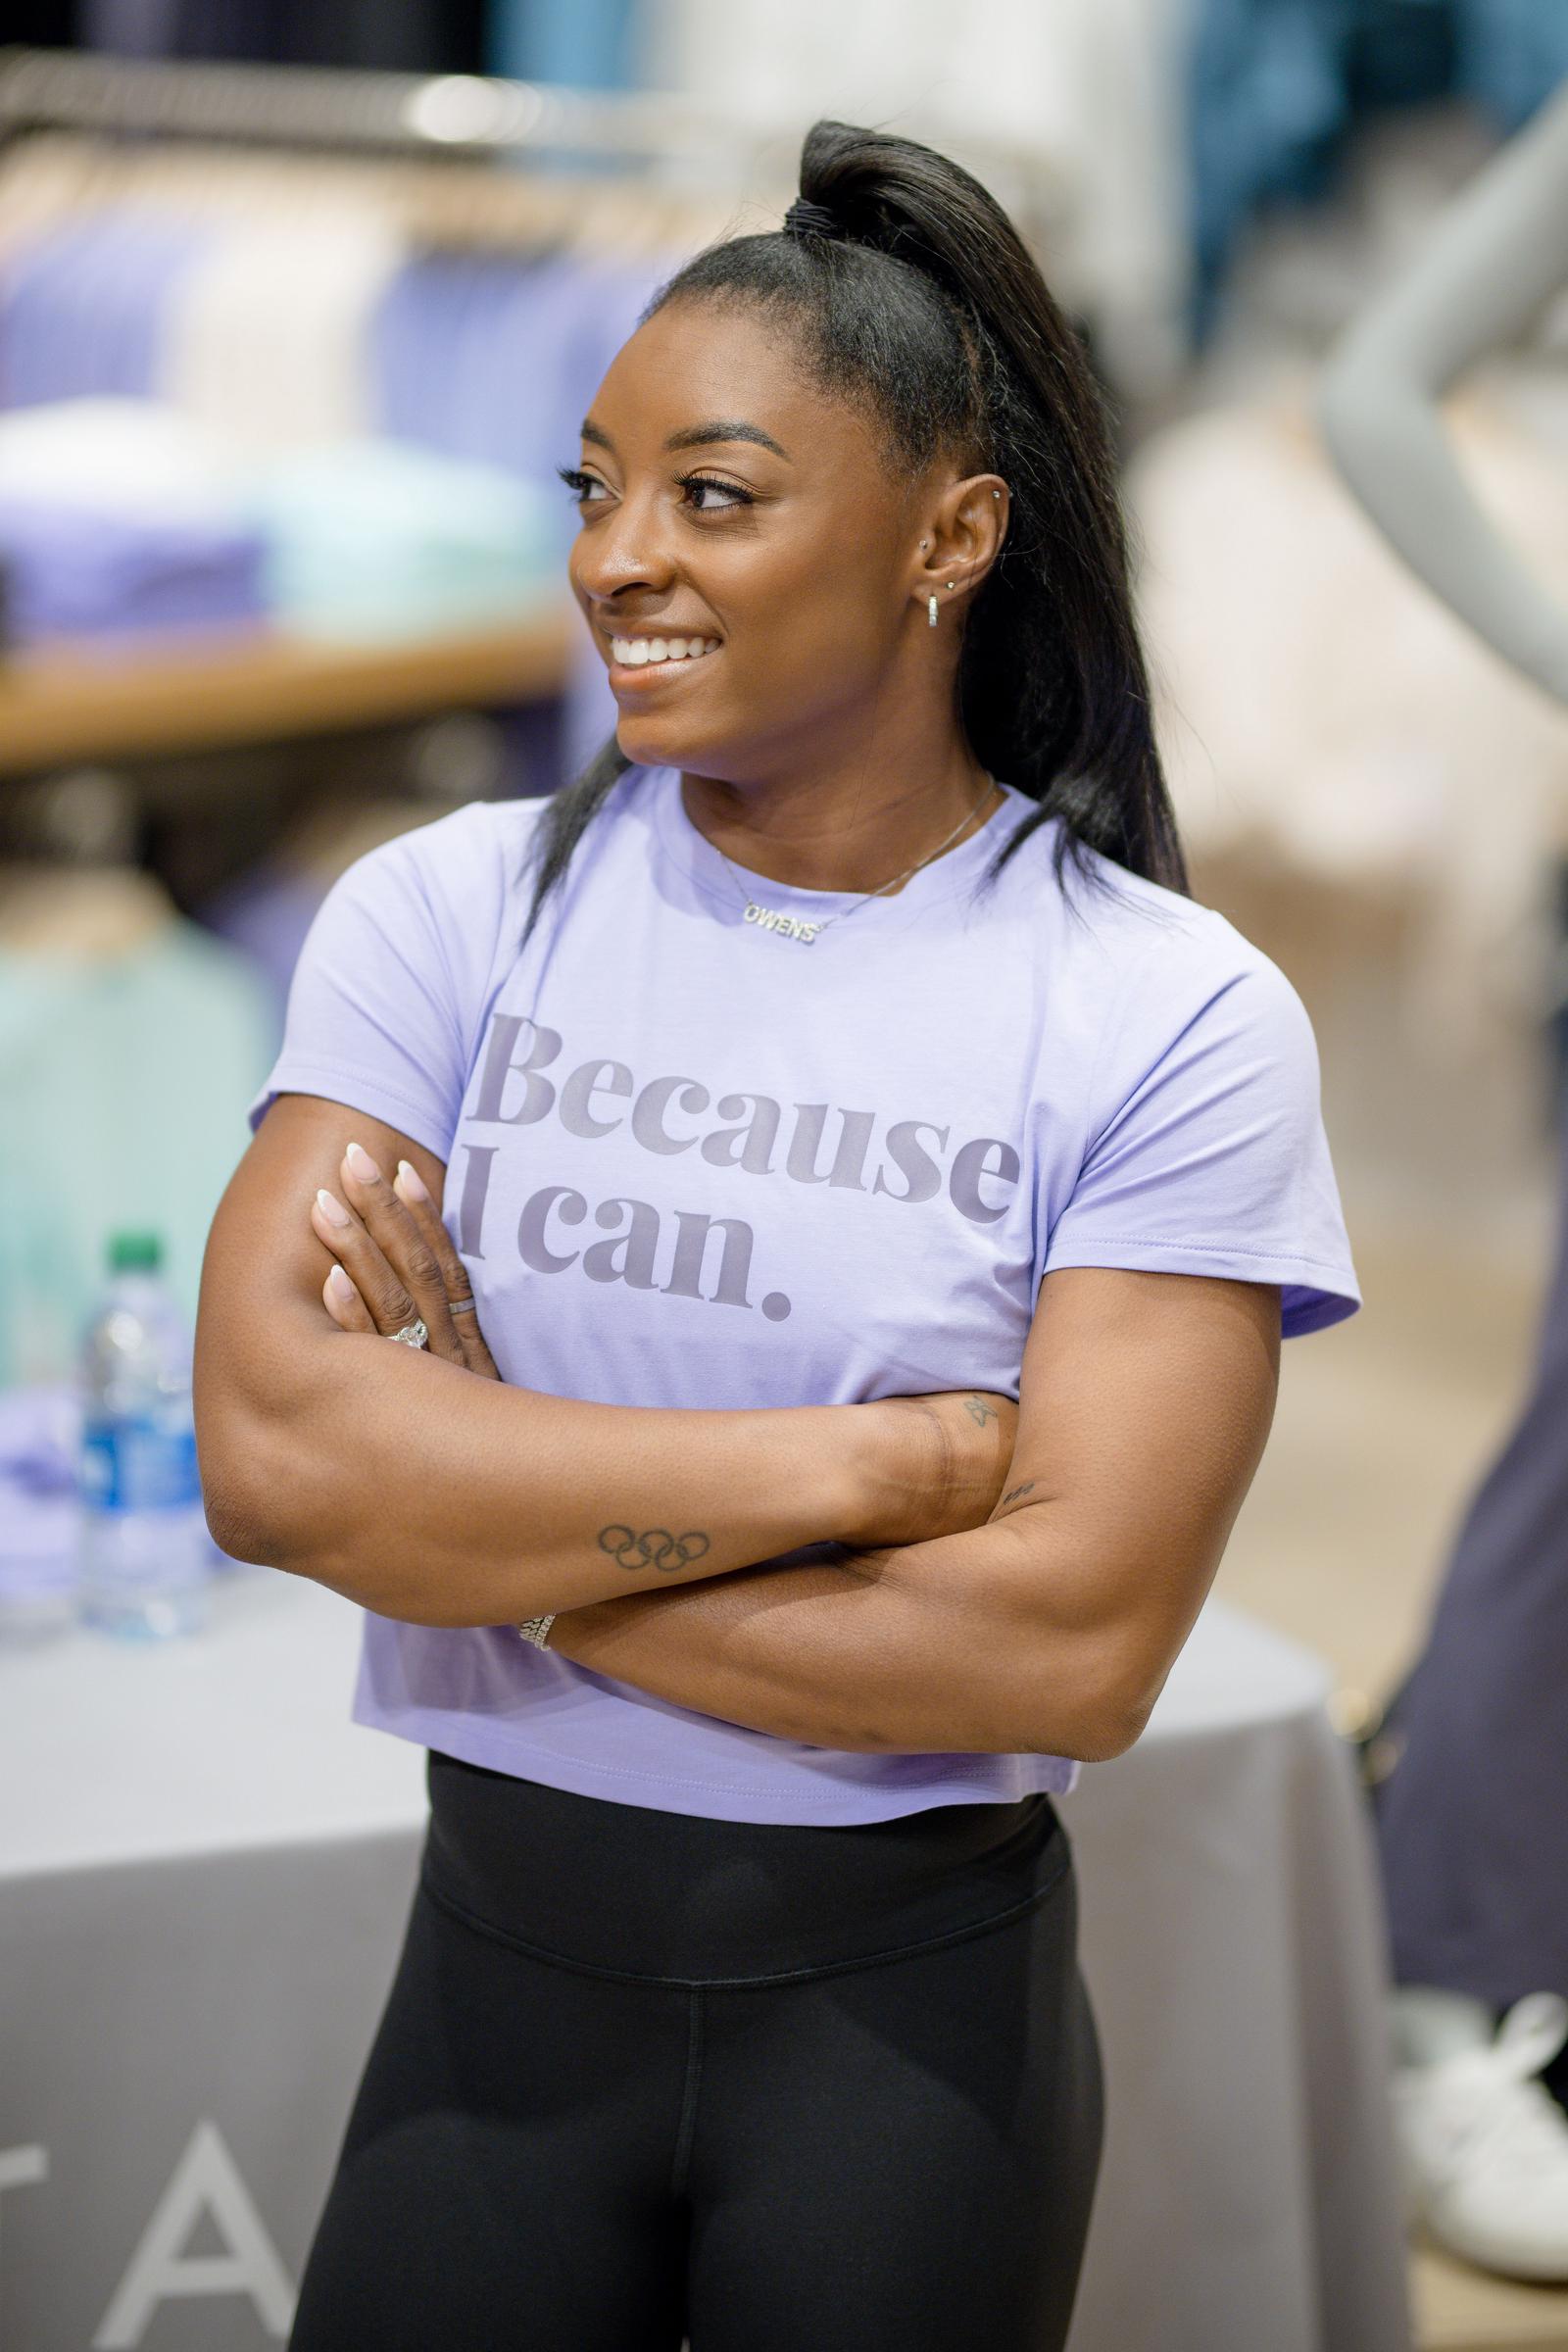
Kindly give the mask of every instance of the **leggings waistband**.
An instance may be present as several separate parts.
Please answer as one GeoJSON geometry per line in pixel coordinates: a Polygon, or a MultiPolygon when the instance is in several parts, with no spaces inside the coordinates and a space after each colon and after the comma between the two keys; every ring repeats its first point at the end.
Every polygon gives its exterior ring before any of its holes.
{"type": "Polygon", "coordinates": [[[431,1749],[427,1769],[431,1813],[421,1876],[433,1900],[490,1934],[570,1966],[633,1981],[687,1984],[755,1984],[858,1966],[1000,1926],[1042,1900],[1071,1868],[1066,1836],[1044,1791],[1014,1802],[950,1803],[872,1823],[834,1827],[738,1823],[621,1804],[489,1770],[431,1749]]]}

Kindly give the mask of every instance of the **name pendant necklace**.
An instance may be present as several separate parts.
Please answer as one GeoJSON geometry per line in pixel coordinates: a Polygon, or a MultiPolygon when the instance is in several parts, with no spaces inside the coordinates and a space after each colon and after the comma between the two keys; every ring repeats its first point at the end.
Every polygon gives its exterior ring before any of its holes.
{"type": "Polygon", "coordinates": [[[761,930],[810,946],[829,925],[851,915],[874,898],[888,894],[944,854],[973,820],[998,788],[994,778],[987,775],[985,793],[938,848],[895,877],[830,916],[817,921],[806,921],[783,912],[760,906],[745,888],[739,873],[716,843],[711,843],[737,887],[745,908],[744,920],[761,930]]]}

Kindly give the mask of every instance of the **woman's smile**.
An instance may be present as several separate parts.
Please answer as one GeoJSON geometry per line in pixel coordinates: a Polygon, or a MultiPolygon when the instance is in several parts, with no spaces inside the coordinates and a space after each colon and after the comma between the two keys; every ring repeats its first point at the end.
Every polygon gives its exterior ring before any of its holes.
{"type": "Polygon", "coordinates": [[[680,672],[691,668],[719,650],[720,640],[710,635],[630,630],[608,633],[610,682],[614,691],[636,691],[667,682],[680,672]]]}

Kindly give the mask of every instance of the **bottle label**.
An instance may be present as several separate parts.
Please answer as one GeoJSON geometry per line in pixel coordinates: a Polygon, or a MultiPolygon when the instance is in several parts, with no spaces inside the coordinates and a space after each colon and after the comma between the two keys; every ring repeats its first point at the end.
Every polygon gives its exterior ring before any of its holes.
{"type": "Polygon", "coordinates": [[[162,1424],[152,1416],[118,1416],[112,1419],[88,1419],[83,1427],[81,1463],[83,1496],[89,1508],[101,1511],[173,1510],[201,1504],[201,1492],[194,1432],[188,1423],[162,1424]]]}

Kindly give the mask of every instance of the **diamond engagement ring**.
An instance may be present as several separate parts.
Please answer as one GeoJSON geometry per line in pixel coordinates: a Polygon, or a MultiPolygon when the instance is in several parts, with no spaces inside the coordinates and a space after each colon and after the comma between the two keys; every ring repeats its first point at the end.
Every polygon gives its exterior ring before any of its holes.
{"type": "Polygon", "coordinates": [[[424,1349],[428,1341],[428,1329],[422,1318],[416,1317],[412,1322],[390,1336],[394,1341],[424,1349]]]}

